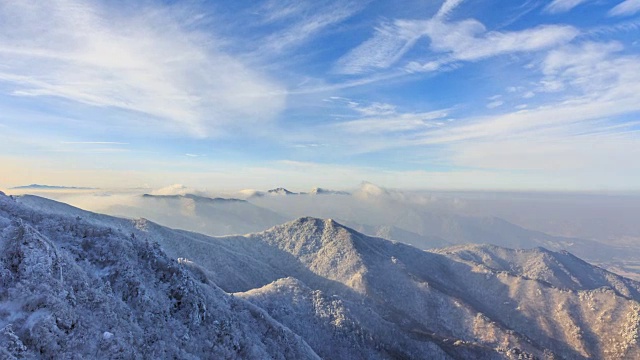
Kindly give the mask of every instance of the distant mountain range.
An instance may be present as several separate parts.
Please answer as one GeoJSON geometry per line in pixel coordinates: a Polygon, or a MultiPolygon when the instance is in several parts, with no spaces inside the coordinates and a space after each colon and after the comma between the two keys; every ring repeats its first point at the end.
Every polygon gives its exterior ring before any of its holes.
{"type": "MultiPolygon", "coordinates": [[[[144,219],[128,220],[87,212],[64,204],[34,196],[9,198],[0,194],[0,222],[4,229],[0,236],[0,354],[9,357],[63,357],[74,354],[86,357],[159,358],[424,359],[640,359],[640,284],[586,263],[568,252],[556,252],[540,248],[519,251],[488,245],[463,245],[430,251],[365,235],[329,219],[300,218],[258,233],[241,236],[211,237],[196,233],[166,228],[144,219]]],[[[190,198],[143,198],[147,201],[196,201],[190,198]]]]}
{"type": "Polygon", "coordinates": [[[287,220],[286,218],[270,210],[258,206],[244,200],[232,198],[211,198],[192,194],[180,195],[156,195],[144,194],[134,201],[129,203],[112,205],[105,211],[111,214],[133,218],[143,217],[163,224],[170,227],[204,233],[210,235],[244,234],[249,232],[260,231],[287,220]]]}
{"type": "Polygon", "coordinates": [[[68,189],[87,190],[94,189],[96,188],[86,187],[80,187],[58,186],[46,185],[36,184],[29,184],[31,185],[18,186],[10,188],[13,189],[32,189],[47,190],[64,189],[68,189]]]}
{"type": "Polygon", "coordinates": [[[240,195],[241,194],[249,198],[254,197],[261,197],[266,195],[277,196],[304,195],[350,195],[350,193],[345,191],[339,191],[326,189],[317,187],[313,188],[308,192],[294,192],[282,187],[272,189],[265,191],[267,192],[262,191],[249,189],[240,191],[240,195]]]}
{"type": "Polygon", "coordinates": [[[330,195],[316,197],[308,195],[301,196],[281,188],[273,190],[283,194],[294,194],[267,196],[244,200],[233,198],[211,198],[195,194],[175,195],[142,195],[132,202],[112,205],[102,211],[112,215],[134,218],[144,218],[174,228],[198,232],[213,236],[240,234],[262,231],[274,226],[294,219],[306,212],[316,217],[332,217],[339,222],[365,234],[402,242],[424,250],[460,244],[491,244],[505,247],[522,248],[544,247],[556,251],[568,250],[582,258],[596,264],[614,264],[625,259],[640,259],[640,249],[636,247],[626,247],[583,239],[554,236],[520,227],[500,218],[461,215],[447,212],[437,212],[418,206],[399,206],[393,202],[382,202],[371,204],[368,200],[362,201],[354,196],[330,195]]]}
{"type": "Polygon", "coordinates": [[[142,196],[143,198],[158,199],[169,199],[173,200],[186,199],[190,199],[195,201],[213,203],[242,203],[242,202],[246,203],[246,200],[239,199],[233,198],[221,198],[219,197],[213,198],[191,194],[177,195],[161,195],[143,194],[142,196]]]}

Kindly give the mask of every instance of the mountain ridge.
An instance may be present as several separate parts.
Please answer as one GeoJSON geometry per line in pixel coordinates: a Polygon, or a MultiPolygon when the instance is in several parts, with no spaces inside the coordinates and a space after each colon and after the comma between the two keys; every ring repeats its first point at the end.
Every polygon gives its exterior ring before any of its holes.
{"type": "Polygon", "coordinates": [[[9,189],[41,189],[45,190],[64,189],[86,190],[93,190],[97,188],[89,187],[83,187],[61,186],[50,185],[36,184],[31,184],[29,185],[16,186],[9,189]]]}
{"type": "MultiPolygon", "coordinates": [[[[636,299],[632,301],[633,306],[628,308],[627,299],[597,287],[568,293],[543,282],[510,275],[502,272],[479,272],[470,265],[460,262],[453,262],[440,254],[424,252],[406,245],[368,237],[360,234],[350,237],[353,233],[348,229],[332,221],[309,218],[301,218],[257,234],[248,235],[242,239],[229,237],[224,240],[254,240],[255,245],[262,241],[289,252],[314,274],[338,282],[356,293],[341,292],[339,287],[324,287],[329,291],[351,300],[364,296],[371,309],[388,313],[398,323],[411,323],[416,314],[423,314],[420,321],[401,331],[414,335],[420,334],[437,343],[440,348],[448,348],[449,344],[442,339],[454,337],[473,348],[482,334],[467,327],[466,322],[456,323],[453,319],[474,318],[476,313],[487,314],[473,320],[490,327],[492,333],[499,334],[498,338],[511,338],[509,349],[516,349],[520,353],[543,353],[538,348],[565,349],[557,353],[569,358],[586,358],[602,350],[589,344],[595,339],[585,342],[574,336],[564,341],[571,342],[574,350],[566,350],[567,344],[557,340],[556,336],[538,335],[533,338],[521,335],[528,333],[529,324],[541,310],[537,305],[527,310],[529,315],[520,314],[518,302],[527,303],[529,295],[520,298],[514,303],[498,299],[510,298],[502,287],[521,287],[526,295],[530,293],[549,298],[567,298],[573,305],[583,308],[580,297],[599,299],[593,301],[604,301],[610,309],[625,305],[625,315],[639,310],[636,299]],[[331,251],[323,250],[321,244],[331,244],[342,251],[342,257],[353,260],[340,269],[318,265],[318,260],[331,251]],[[489,278],[493,284],[491,292],[478,291],[467,293],[470,288],[474,289],[489,278]],[[393,303],[407,302],[415,305],[408,306],[377,308],[392,298],[401,299],[393,303]],[[340,241],[323,242],[322,235],[328,233],[341,233],[340,241]],[[409,273],[401,270],[393,279],[383,280],[385,275],[393,272],[398,268],[410,269],[409,273]],[[395,257],[386,255],[388,248],[396,248],[395,257]],[[416,253],[424,254],[425,260],[419,261],[413,258],[416,253]],[[433,322],[428,319],[436,319],[437,326],[425,325],[433,322]],[[314,229],[309,235],[299,229],[314,229]],[[449,299],[442,305],[434,306],[444,299],[449,299]],[[348,254],[358,248],[358,255],[348,254]],[[516,329],[515,338],[508,333],[516,329]],[[450,274],[463,274],[451,279],[450,274]],[[453,320],[456,325],[445,325],[453,320]],[[495,304],[500,304],[499,309],[494,310],[495,304]],[[433,334],[450,334],[438,337],[433,334]],[[347,271],[343,269],[358,269],[362,270],[347,271]],[[367,254],[368,260],[363,258],[363,253],[367,254]],[[361,268],[363,263],[367,264],[366,269],[361,268]],[[419,288],[411,290],[416,283],[419,288]],[[370,266],[374,263],[383,265],[370,266]]],[[[576,316],[571,311],[557,303],[564,320],[556,325],[558,331],[566,331],[564,322],[576,316]]],[[[618,340],[625,344],[634,339],[615,334],[627,340],[618,340]]],[[[629,326],[633,328],[638,321],[632,319],[629,326]]],[[[596,321],[597,316],[591,314],[590,321],[596,321]]]]}
{"type": "Polygon", "coordinates": [[[295,358],[318,359],[317,354],[300,338],[254,305],[230,296],[213,284],[202,283],[177,261],[166,256],[157,243],[150,242],[124,220],[112,222],[110,218],[100,227],[96,220],[90,223],[74,214],[50,213],[32,209],[0,194],[0,255],[0,345],[0,358],[49,358],[81,356],[95,358],[231,358],[295,358]]]}
{"type": "MultiPolygon", "coordinates": [[[[210,237],[200,234],[166,228],[145,220],[134,221],[104,217],[105,225],[119,227],[139,241],[157,242],[160,249],[176,260],[201,283],[203,279],[256,305],[279,323],[307,340],[309,346],[321,356],[330,357],[331,351],[322,342],[307,335],[319,331],[335,331],[337,338],[350,333],[357,335],[351,342],[336,341],[334,352],[344,358],[357,357],[357,353],[369,354],[373,358],[483,358],[492,359],[547,358],[586,359],[595,357],[604,359],[633,358],[639,355],[640,309],[636,293],[630,290],[627,296],[623,296],[624,288],[612,280],[637,288],[637,283],[623,280],[613,274],[599,278],[599,282],[563,282],[557,274],[574,271],[585,272],[579,267],[566,267],[561,271],[547,271],[555,262],[542,263],[542,272],[516,271],[530,258],[539,264],[538,251],[522,252],[519,259],[510,257],[513,250],[484,246],[433,251],[423,251],[405,244],[367,236],[331,220],[305,217],[257,233],[240,236],[210,237]],[[499,264],[500,257],[513,262],[514,270],[499,264]],[[482,263],[483,256],[492,255],[493,262],[482,263]],[[539,280],[526,275],[538,274],[539,280]]],[[[102,216],[73,211],[39,198],[28,198],[24,206],[68,212],[71,219],[78,217],[99,224],[102,216]]]]}

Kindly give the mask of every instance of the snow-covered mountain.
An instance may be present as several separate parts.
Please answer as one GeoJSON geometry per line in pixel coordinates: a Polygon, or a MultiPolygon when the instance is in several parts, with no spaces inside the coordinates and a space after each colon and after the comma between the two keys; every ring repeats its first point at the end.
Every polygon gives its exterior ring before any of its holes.
{"type": "Polygon", "coordinates": [[[511,249],[488,245],[476,245],[472,244],[432,250],[432,252],[442,254],[475,267],[479,267],[496,272],[504,272],[518,276],[539,281],[560,289],[573,290],[590,290],[600,288],[608,288],[614,290],[618,295],[638,300],[640,296],[638,282],[617,275],[598,267],[595,267],[566,251],[554,252],[543,248],[527,249],[511,249]]]}
{"type": "MultiPolygon", "coordinates": [[[[262,233],[234,239],[224,238],[225,245],[249,242],[252,246],[243,245],[242,249],[259,249],[256,258],[265,259],[266,250],[257,244],[267,244],[285,253],[268,262],[269,266],[292,275],[310,287],[339,296],[347,304],[361,310],[363,306],[397,329],[396,338],[408,339],[401,347],[391,349],[411,358],[421,351],[411,345],[410,339],[416,336],[437,346],[451,356],[461,358],[492,356],[527,353],[542,358],[552,352],[561,358],[633,358],[640,355],[637,341],[640,324],[639,284],[589,265],[573,257],[546,251],[554,257],[564,259],[546,263],[536,260],[541,250],[521,251],[546,278],[530,278],[516,272],[477,266],[439,252],[425,252],[403,244],[367,237],[330,220],[303,218],[262,233]],[[565,281],[561,274],[575,281],[575,285],[565,281]]],[[[363,322],[366,315],[354,317],[363,322]]],[[[318,346],[309,341],[314,349],[318,346]]],[[[288,326],[294,326],[281,319],[288,326]]]]}
{"type": "Polygon", "coordinates": [[[178,358],[182,359],[287,358],[317,359],[317,355],[300,337],[273,319],[263,310],[241,299],[229,295],[176,260],[168,257],[153,240],[142,236],[131,221],[83,212],[51,201],[41,202],[34,207],[22,206],[0,192],[0,359],[102,358],[178,358]]]}
{"type": "Polygon", "coordinates": [[[297,195],[350,195],[350,193],[345,191],[332,190],[319,187],[314,187],[308,192],[294,192],[287,189],[283,187],[278,187],[265,191],[261,191],[253,189],[248,189],[240,190],[237,194],[241,197],[249,199],[251,198],[262,197],[266,195],[278,196],[297,195]]]}
{"type": "Polygon", "coordinates": [[[428,201],[418,202],[406,198],[411,196],[404,193],[397,193],[369,184],[364,185],[350,196],[336,196],[261,198],[252,200],[252,203],[279,213],[288,218],[292,219],[302,215],[323,218],[332,218],[370,236],[379,236],[413,245],[422,249],[430,249],[453,244],[489,244],[513,248],[530,248],[543,247],[556,251],[567,250],[593,264],[614,268],[619,264],[640,259],[640,248],[637,244],[625,246],[584,239],[549,235],[545,233],[521,227],[495,216],[476,216],[461,214],[453,210],[447,210],[445,205],[430,206],[428,201]]]}
{"type": "Polygon", "coordinates": [[[48,351],[80,352],[90,357],[107,357],[118,349],[158,357],[262,357],[301,358],[318,356],[335,359],[371,358],[462,359],[477,358],[634,359],[639,357],[640,307],[640,284],[590,265],[569,254],[540,249],[512,250],[483,245],[463,246],[427,252],[413,247],[363,235],[332,220],[301,218],[256,234],[215,238],[191,232],[170,229],[145,220],[127,220],[91,213],[39,197],[20,197],[16,201],[0,195],[0,223],[2,227],[2,280],[0,322],[3,330],[0,340],[12,349],[35,355],[43,347],[48,351]],[[56,319],[77,319],[74,328],[61,322],[56,319]],[[213,349],[222,355],[202,355],[202,351],[213,349]],[[98,321],[99,317],[113,314],[114,320],[98,321]],[[143,346],[156,341],[162,344],[152,349],[143,346]],[[231,337],[211,335],[232,333],[231,337]],[[118,348],[108,347],[117,340],[118,348]]]}
{"type": "Polygon", "coordinates": [[[271,189],[267,191],[267,194],[270,195],[285,195],[283,196],[290,195],[298,195],[299,193],[289,191],[286,188],[280,187],[272,189],[271,189]]]}

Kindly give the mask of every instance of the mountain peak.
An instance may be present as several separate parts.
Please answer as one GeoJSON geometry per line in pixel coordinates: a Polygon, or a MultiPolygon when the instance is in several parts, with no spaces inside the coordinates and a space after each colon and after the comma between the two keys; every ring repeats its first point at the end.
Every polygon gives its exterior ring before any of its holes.
{"type": "Polygon", "coordinates": [[[310,224],[308,223],[317,224],[321,224],[333,222],[333,220],[331,219],[323,219],[310,216],[303,216],[282,225],[291,224],[310,224]]]}
{"type": "Polygon", "coordinates": [[[320,236],[328,231],[343,231],[349,234],[353,233],[355,231],[343,225],[338,223],[334,220],[329,218],[328,219],[324,219],[312,217],[302,217],[278,226],[271,229],[282,228],[301,232],[310,235],[318,235],[320,236]]]}
{"type": "Polygon", "coordinates": [[[273,195],[297,195],[297,193],[293,192],[290,191],[283,187],[279,187],[277,188],[271,189],[267,191],[268,194],[273,195]]]}
{"type": "Polygon", "coordinates": [[[262,233],[255,234],[251,236],[289,253],[299,259],[301,263],[310,268],[317,274],[342,283],[357,291],[365,291],[362,282],[362,274],[366,271],[355,243],[358,236],[355,231],[340,224],[331,219],[321,219],[310,217],[302,217],[290,222],[272,228],[262,233]]]}

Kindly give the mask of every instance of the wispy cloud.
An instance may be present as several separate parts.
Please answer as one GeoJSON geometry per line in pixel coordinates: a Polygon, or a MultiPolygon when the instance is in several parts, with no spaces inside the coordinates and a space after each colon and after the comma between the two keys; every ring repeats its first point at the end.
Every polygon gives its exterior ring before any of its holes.
{"type": "MultiPolygon", "coordinates": [[[[628,159],[640,156],[640,141],[637,121],[623,121],[619,117],[640,112],[640,56],[625,54],[621,44],[614,42],[603,43],[585,42],[578,45],[566,45],[549,52],[539,66],[541,84],[554,82],[563,89],[562,96],[555,95],[555,100],[535,105],[517,105],[515,111],[508,111],[495,115],[473,116],[456,116],[456,121],[448,122],[450,110],[424,114],[403,113],[394,107],[394,113],[387,116],[371,116],[332,125],[333,130],[346,134],[344,138],[357,147],[355,151],[374,152],[390,148],[405,148],[407,153],[415,154],[426,148],[452,166],[517,171],[521,170],[544,171],[550,177],[549,171],[563,172],[575,170],[595,172],[605,169],[609,172],[624,166],[631,173],[640,174],[640,166],[628,166],[628,159]]],[[[524,86],[511,86],[507,92],[518,98],[534,98],[541,85],[532,84],[532,91],[524,86]]],[[[505,104],[508,99],[503,96],[490,96],[488,107],[493,109],[505,104]]]]}
{"type": "Polygon", "coordinates": [[[640,27],[640,19],[637,18],[626,21],[622,21],[602,26],[597,26],[582,33],[581,38],[599,39],[606,38],[607,36],[614,35],[620,33],[637,31],[640,27]]]}
{"type": "Polygon", "coordinates": [[[283,22],[285,26],[260,40],[262,44],[257,52],[265,55],[279,55],[284,51],[289,50],[308,41],[330,26],[340,23],[352,16],[363,8],[363,3],[347,2],[311,2],[299,1],[295,2],[289,1],[279,2],[270,1],[261,7],[263,21],[267,23],[276,23],[283,22]]]}
{"type": "Polygon", "coordinates": [[[101,147],[89,147],[80,149],[74,148],[76,149],[68,148],[53,148],[46,151],[61,153],[74,153],[78,154],[97,153],[121,153],[130,152],[130,150],[126,148],[118,147],[105,147],[99,146],[101,147]]]}
{"type": "Polygon", "coordinates": [[[547,12],[555,14],[569,11],[581,4],[591,0],[553,0],[545,9],[547,12]]]}
{"type": "Polygon", "coordinates": [[[381,116],[390,115],[395,113],[395,106],[391,104],[385,103],[374,102],[368,105],[356,105],[351,107],[360,113],[360,114],[368,116],[381,116]]]}
{"type": "Polygon", "coordinates": [[[318,81],[311,84],[304,84],[298,87],[288,91],[288,95],[298,95],[320,93],[329,93],[351,88],[360,87],[385,81],[389,81],[408,76],[407,72],[403,70],[395,70],[393,71],[389,71],[366,76],[347,81],[334,83],[328,83],[324,81],[318,81]]]}
{"type": "Polygon", "coordinates": [[[414,72],[431,72],[439,70],[457,61],[475,61],[504,54],[540,51],[564,44],[574,39],[580,33],[575,27],[564,25],[541,25],[518,31],[488,31],[484,25],[475,19],[469,19],[453,22],[446,21],[446,15],[462,1],[446,1],[434,17],[427,20],[398,20],[378,26],[373,36],[341,58],[336,64],[337,72],[345,74],[360,74],[382,69],[386,69],[399,62],[408,51],[412,49],[418,40],[424,37],[429,38],[431,54],[426,55],[430,58],[427,62],[411,61],[404,69],[414,72]]]}
{"type": "Polygon", "coordinates": [[[438,11],[435,16],[435,18],[445,18],[457,7],[465,0],[445,0],[444,2],[438,11]]]}
{"type": "Polygon", "coordinates": [[[378,69],[386,69],[398,61],[415,43],[422,35],[421,22],[396,20],[395,22],[383,24],[376,28],[374,36],[369,39],[351,51],[337,62],[336,67],[337,72],[345,74],[358,74],[378,69]]]}
{"type": "MultiPolygon", "coordinates": [[[[416,139],[414,144],[444,144],[452,156],[453,163],[463,166],[508,169],[543,169],[561,171],[578,168],[596,171],[630,166],[626,160],[640,155],[640,139],[637,135],[638,122],[610,121],[622,115],[640,112],[640,57],[622,54],[620,45],[615,43],[586,43],[578,46],[570,45],[551,52],[542,64],[542,70],[545,76],[564,84],[566,98],[562,101],[551,103],[528,110],[523,110],[500,115],[458,120],[455,124],[445,128],[424,132],[421,139],[416,139]]],[[[640,171],[636,166],[631,171],[640,171]]]]}
{"type": "Polygon", "coordinates": [[[625,0],[617,5],[607,13],[611,16],[630,16],[635,14],[640,11],[640,0],[625,0]]]}
{"type": "Polygon", "coordinates": [[[377,102],[369,103],[358,101],[352,99],[340,97],[331,97],[328,101],[344,104],[347,108],[356,113],[356,119],[344,121],[328,125],[330,129],[351,134],[388,134],[411,131],[443,126],[449,114],[450,109],[442,109],[425,112],[404,113],[398,112],[395,105],[377,102]]]}
{"type": "Polygon", "coordinates": [[[361,119],[344,122],[331,126],[347,133],[358,134],[387,134],[411,131],[420,131],[426,129],[441,127],[445,125],[444,119],[448,114],[446,110],[438,110],[438,111],[419,113],[405,113],[403,114],[391,113],[384,116],[374,116],[361,119]]]}
{"type": "Polygon", "coordinates": [[[278,113],[284,106],[284,92],[276,82],[216,48],[217,39],[197,30],[197,20],[202,14],[187,8],[139,7],[115,8],[88,2],[52,0],[47,2],[19,2],[3,1],[0,5],[0,60],[4,66],[0,69],[0,82],[11,85],[14,95],[25,97],[57,97],[100,108],[118,108],[138,113],[137,118],[146,117],[196,136],[205,136],[220,131],[223,125],[251,119],[258,121],[268,119],[278,113]]]}
{"type": "Polygon", "coordinates": [[[336,102],[345,104],[349,108],[364,116],[381,116],[395,114],[396,106],[386,103],[375,102],[369,103],[362,103],[358,101],[352,99],[341,97],[332,96],[324,101],[331,102],[336,102]]]}
{"type": "Polygon", "coordinates": [[[128,143],[121,142],[103,141],[62,141],[61,144],[68,144],[89,145],[128,145],[128,143]]]}
{"type": "MultiPolygon", "coordinates": [[[[579,129],[578,133],[585,131],[590,128],[584,128],[589,124],[595,124],[602,118],[624,114],[640,110],[640,106],[632,102],[638,99],[608,100],[602,98],[595,102],[591,99],[570,100],[564,103],[549,105],[530,110],[525,110],[494,116],[488,116],[458,120],[458,125],[423,133],[421,137],[414,141],[413,145],[432,144],[444,144],[480,140],[495,141],[507,139],[516,136],[523,136],[541,134],[550,129],[567,134],[575,134],[573,129],[579,129]]],[[[596,125],[591,130],[596,131],[596,125]]]]}
{"type": "Polygon", "coordinates": [[[507,32],[493,31],[488,32],[481,23],[474,20],[468,20],[452,24],[446,23],[432,23],[427,32],[432,41],[431,49],[446,56],[438,61],[429,61],[425,63],[412,62],[407,65],[407,69],[414,71],[422,71],[431,72],[442,68],[446,65],[459,61],[473,62],[497,56],[510,54],[538,52],[565,44],[573,40],[580,33],[575,27],[560,25],[543,25],[524,30],[507,32]]]}
{"type": "Polygon", "coordinates": [[[485,27],[480,23],[474,20],[467,20],[455,23],[444,23],[430,22],[426,32],[432,40],[431,48],[435,51],[450,54],[453,59],[460,60],[472,61],[503,54],[544,50],[570,41],[578,35],[578,30],[570,26],[556,25],[542,25],[520,31],[502,32],[491,31],[487,32],[485,27]]]}
{"type": "Polygon", "coordinates": [[[489,31],[478,21],[470,19],[454,23],[447,23],[428,21],[425,25],[425,33],[431,40],[431,50],[447,57],[432,66],[433,60],[426,63],[412,62],[408,64],[407,69],[414,71],[433,71],[444,64],[455,61],[475,61],[505,54],[540,51],[568,43],[578,35],[579,31],[571,26],[557,25],[543,25],[524,30],[507,32],[489,31]]]}
{"type": "Polygon", "coordinates": [[[498,100],[490,102],[486,106],[487,108],[492,109],[502,106],[504,103],[504,101],[498,100]]]}
{"type": "Polygon", "coordinates": [[[636,56],[622,55],[623,45],[616,42],[601,43],[587,42],[580,45],[570,45],[550,52],[541,66],[544,76],[543,81],[558,83],[560,87],[573,89],[590,97],[605,97],[609,100],[620,100],[637,97],[638,83],[640,79],[640,58],[636,56]]]}
{"type": "Polygon", "coordinates": [[[268,24],[291,19],[297,17],[310,10],[310,3],[305,1],[269,0],[259,6],[255,13],[260,16],[261,22],[268,24]]]}
{"type": "Polygon", "coordinates": [[[296,148],[306,149],[311,148],[315,148],[324,147],[328,146],[328,144],[320,143],[300,143],[298,144],[294,144],[293,147],[296,148]]]}

